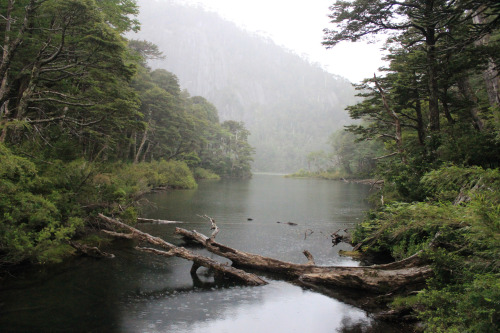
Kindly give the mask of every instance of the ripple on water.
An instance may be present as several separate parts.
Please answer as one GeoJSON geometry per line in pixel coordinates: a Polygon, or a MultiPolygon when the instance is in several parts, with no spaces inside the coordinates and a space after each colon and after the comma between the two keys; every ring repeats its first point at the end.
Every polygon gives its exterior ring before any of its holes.
{"type": "MultiPolygon", "coordinates": [[[[13,327],[20,331],[62,331],[68,327],[79,327],[83,331],[158,332],[201,332],[205,333],[238,332],[268,332],[271,326],[273,333],[288,332],[332,332],[346,328],[365,326],[373,322],[365,312],[334,299],[284,282],[271,280],[269,285],[260,287],[228,287],[214,286],[211,277],[200,276],[200,280],[195,283],[189,273],[192,263],[178,258],[165,259],[134,251],[130,243],[124,242],[112,249],[117,257],[111,261],[79,260],[41,281],[37,276],[23,287],[4,288],[0,294],[0,302],[4,309],[13,309],[16,315],[0,316],[0,332],[13,327]],[[30,304],[30,310],[25,310],[26,304],[30,304]]],[[[315,181],[297,181],[274,176],[257,176],[250,181],[229,181],[201,183],[197,191],[176,191],[156,194],[148,198],[161,209],[147,213],[151,218],[185,221],[184,227],[208,233],[210,225],[197,216],[205,214],[215,217],[221,230],[217,239],[230,246],[247,251],[295,262],[305,262],[302,250],[308,249],[320,265],[343,265],[355,263],[349,258],[340,258],[337,253],[340,247],[332,248],[328,234],[341,228],[354,226],[368,207],[365,198],[369,190],[361,185],[315,181]],[[293,226],[275,223],[279,221],[291,221],[299,225],[293,226]],[[304,240],[304,231],[309,228],[315,232],[304,240]]],[[[173,236],[174,225],[146,225],[147,231],[175,244],[181,244],[181,240],[173,236]]],[[[196,249],[205,255],[213,257],[210,253],[196,249]]],[[[385,328],[379,332],[392,332],[385,328]]]]}

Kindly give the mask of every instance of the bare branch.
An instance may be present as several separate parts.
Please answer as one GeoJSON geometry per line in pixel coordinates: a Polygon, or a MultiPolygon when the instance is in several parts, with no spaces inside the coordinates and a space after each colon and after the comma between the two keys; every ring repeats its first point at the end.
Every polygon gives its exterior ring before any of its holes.
{"type": "Polygon", "coordinates": [[[394,119],[395,131],[396,131],[395,136],[396,144],[398,148],[398,153],[401,155],[401,159],[404,164],[407,164],[406,159],[404,155],[404,151],[402,139],[402,134],[401,125],[399,117],[389,106],[386,96],[379,83],[377,79],[376,74],[374,74],[374,81],[377,88],[382,98],[383,104],[388,114],[394,119]]]}
{"type": "Polygon", "coordinates": [[[63,115],[61,116],[44,119],[35,119],[37,120],[26,119],[27,122],[31,124],[38,124],[52,122],[61,120],[71,122],[79,126],[84,127],[90,126],[100,122],[104,120],[106,116],[104,116],[97,120],[84,123],[72,118],[65,116],[67,115],[63,115]]]}
{"type": "Polygon", "coordinates": [[[309,261],[305,264],[308,265],[313,265],[311,266],[315,265],[315,261],[313,256],[308,250],[304,250],[303,253],[306,257],[308,260],[309,261]]]}
{"type": "Polygon", "coordinates": [[[55,95],[68,99],[77,100],[81,100],[81,98],[65,94],[55,91],[42,91],[37,94],[50,94],[55,95]]]}
{"type": "Polygon", "coordinates": [[[135,247],[135,249],[142,252],[149,253],[157,255],[159,255],[167,257],[171,257],[176,255],[176,253],[171,250],[169,251],[164,251],[152,248],[139,247],[135,247]]]}
{"type": "MultiPolygon", "coordinates": [[[[59,67],[51,67],[45,68],[40,70],[40,73],[52,72],[57,71],[64,71],[68,69],[73,68],[81,64],[80,62],[78,63],[70,64],[65,66],[59,67]]],[[[72,74],[74,73],[68,72],[64,72],[68,74],[72,74]]]]}
{"type": "Polygon", "coordinates": [[[67,27],[71,21],[71,17],[70,17],[65,20],[61,35],[61,40],[58,47],[54,53],[47,58],[42,60],[41,59],[41,64],[44,65],[49,63],[56,59],[60,54],[65,44],[66,30],[67,27]]]}
{"type": "Polygon", "coordinates": [[[398,152],[393,152],[393,153],[379,157],[373,158],[371,159],[376,160],[387,158],[398,154],[398,152]]]}
{"type": "Polygon", "coordinates": [[[90,107],[95,105],[96,104],[92,104],[76,103],[59,100],[54,98],[32,98],[28,101],[33,102],[41,102],[50,101],[67,105],[83,107],[90,107]]]}

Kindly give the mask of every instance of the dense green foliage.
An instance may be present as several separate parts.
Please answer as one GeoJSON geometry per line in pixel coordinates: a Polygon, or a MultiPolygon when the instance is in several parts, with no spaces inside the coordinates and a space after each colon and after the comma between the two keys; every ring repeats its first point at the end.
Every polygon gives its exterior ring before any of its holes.
{"type": "Polygon", "coordinates": [[[69,162],[54,159],[38,165],[27,159],[14,154],[0,143],[0,190],[2,194],[0,201],[1,222],[0,227],[0,264],[17,263],[26,260],[37,262],[58,261],[67,254],[72,252],[72,248],[67,245],[67,241],[79,232],[83,232],[84,227],[99,213],[118,215],[127,222],[134,222],[137,215],[135,204],[143,194],[156,187],[193,188],[197,186],[191,171],[184,162],[164,160],[134,164],[108,163],[92,163],[80,158],[69,162]]]}
{"type": "Polygon", "coordinates": [[[355,231],[354,242],[361,242],[364,253],[391,255],[396,260],[418,253],[432,262],[434,276],[417,295],[394,300],[394,307],[412,307],[427,332],[497,332],[500,328],[500,268],[498,261],[500,254],[500,95],[499,87],[500,41],[500,7],[497,1],[460,1],[432,0],[428,1],[356,0],[351,2],[339,1],[332,5],[330,17],[337,27],[326,32],[324,45],[331,47],[342,41],[354,41],[383,32],[390,35],[386,43],[388,65],[383,76],[366,79],[358,88],[362,101],[347,108],[352,118],[362,120],[360,124],[347,127],[347,131],[357,136],[358,143],[377,140],[383,143],[385,152],[377,151],[376,177],[385,181],[384,186],[377,196],[377,207],[355,231]]]}
{"type": "Polygon", "coordinates": [[[181,188],[196,188],[193,170],[198,178],[235,177],[249,177],[253,150],[247,142],[249,133],[242,123],[227,121],[220,124],[217,109],[203,97],[193,96],[181,90],[176,75],[161,69],[151,70],[147,65],[148,60],[164,57],[157,46],[147,41],[128,40],[121,34],[140,29],[137,21],[138,7],[135,0],[9,0],[0,2],[0,31],[2,56],[0,70],[0,265],[26,261],[41,262],[58,261],[73,250],[67,241],[81,234],[99,212],[118,216],[132,223],[138,215],[137,203],[141,196],[156,187],[181,188]]]}
{"type": "Polygon", "coordinates": [[[400,299],[396,302],[396,306],[410,306],[415,309],[419,318],[425,320],[428,331],[475,332],[496,332],[499,328],[500,313],[499,298],[500,266],[498,262],[500,255],[500,176],[499,170],[484,170],[480,168],[461,168],[449,166],[425,174],[420,184],[427,197],[424,202],[406,203],[395,202],[371,213],[370,219],[365,221],[359,226],[354,235],[354,242],[364,242],[363,249],[367,252],[388,252],[396,259],[403,259],[420,251],[433,262],[435,277],[428,281],[428,287],[415,297],[400,299]]]}

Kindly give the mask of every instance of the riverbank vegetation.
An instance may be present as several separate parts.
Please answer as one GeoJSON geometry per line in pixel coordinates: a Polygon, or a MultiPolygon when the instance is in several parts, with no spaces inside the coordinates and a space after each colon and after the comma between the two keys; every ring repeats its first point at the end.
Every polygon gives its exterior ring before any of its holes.
{"type": "Polygon", "coordinates": [[[499,89],[500,39],[500,8],[496,1],[404,1],[400,2],[355,0],[351,2],[337,2],[330,9],[330,17],[336,28],[325,31],[325,47],[333,47],[341,41],[354,41],[381,33],[387,33],[387,67],[383,69],[384,74],[367,79],[357,86],[362,101],[347,108],[351,117],[362,122],[346,128],[361,145],[378,140],[384,148],[372,157],[375,178],[384,180],[384,186],[374,197],[377,206],[355,230],[353,240],[364,255],[390,256],[397,261],[416,254],[432,263],[434,273],[420,292],[395,298],[393,305],[395,311],[411,310],[414,317],[422,322],[422,329],[428,332],[497,332],[500,328],[500,267],[498,263],[500,252],[500,93],[499,89]]]}
{"type": "Polygon", "coordinates": [[[316,151],[309,153],[306,157],[308,165],[307,169],[302,169],[294,173],[286,176],[299,178],[306,177],[332,180],[363,179],[369,179],[376,176],[376,157],[383,153],[384,149],[383,143],[377,140],[357,140],[356,135],[348,131],[342,130],[338,130],[329,137],[328,142],[330,149],[329,151],[316,151]]]}
{"type": "Polygon", "coordinates": [[[190,95],[181,89],[177,77],[166,70],[149,68],[146,61],[163,57],[162,52],[151,42],[123,38],[125,32],[139,30],[139,22],[133,18],[139,13],[135,1],[45,0],[9,0],[0,3],[2,56],[0,66],[0,242],[0,266],[25,262],[55,262],[74,250],[68,245],[68,240],[81,235],[99,213],[117,216],[126,221],[134,221],[138,214],[137,203],[145,193],[156,188],[190,189],[197,187],[195,179],[225,177],[249,177],[253,150],[247,141],[249,134],[243,123],[232,121],[220,122],[216,108],[203,97],[190,95]]]}

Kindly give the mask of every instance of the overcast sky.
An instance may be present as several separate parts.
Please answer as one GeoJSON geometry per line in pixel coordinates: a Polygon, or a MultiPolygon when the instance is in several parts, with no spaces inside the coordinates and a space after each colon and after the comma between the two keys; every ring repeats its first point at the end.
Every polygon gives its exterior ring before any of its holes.
{"type": "Polygon", "coordinates": [[[294,51],[298,54],[307,57],[310,61],[318,63],[329,72],[343,76],[353,82],[358,82],[365,78],[370,77],[382,65],[380,48],[381,44],[353,43],[342,43],[331,49],[327,50],[321,44],[323,37],[323,28],[332,28],[327,16],[329,12],[328,8],[335,0],[180,0],[179,2],[199,4],[218,13],[225,18],[251,31],[257,32],[270,37],[278,44],[294,51]]]}

